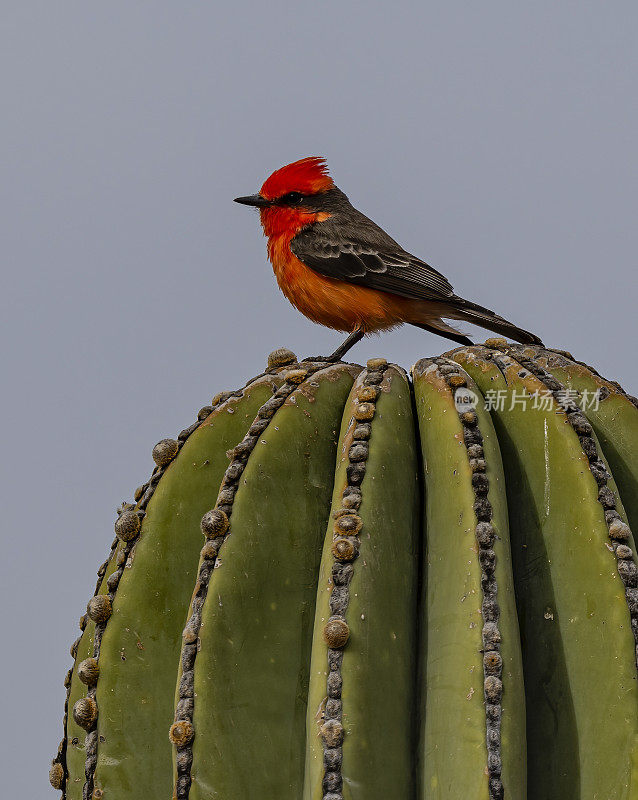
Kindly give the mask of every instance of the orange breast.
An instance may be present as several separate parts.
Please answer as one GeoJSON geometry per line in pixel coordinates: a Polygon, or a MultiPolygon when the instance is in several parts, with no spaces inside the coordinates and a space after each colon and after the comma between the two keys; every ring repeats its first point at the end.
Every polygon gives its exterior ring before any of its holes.
{"type": "Polygon", "coordinates": [[[290,235],[270,237],[268,244],[268,252],[279,287],[290,302],[302,313],[315,322],[340,331],[351,331],[357,328],[372,331],[391,328],[409,319],[411,302],[397,296],[323,276],[303,264],[290,250],[290,235]]]}

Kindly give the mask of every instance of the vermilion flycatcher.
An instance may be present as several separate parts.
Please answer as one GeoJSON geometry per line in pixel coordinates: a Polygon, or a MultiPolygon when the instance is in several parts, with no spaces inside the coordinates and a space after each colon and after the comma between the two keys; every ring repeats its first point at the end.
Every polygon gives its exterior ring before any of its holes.
{"type": "Polygon", "coordinates": [[[328,360],[338,360],[367,333],[389,329],[407,323],[441,335],[461,344],[472,344],[471,340],[444,322],[443,318],[468,321],[523,343],[543,344],[537,336],[516,326],[488,309],[457,296],[446,278],[425,262],[407,252],[381,228],[352,206],[347,197],[330,179],[325,159],[310,156],[278,169],[265,181],[258,194],[236,198],[235,202],[258,207],[264,232],[268,239],[267,250],[280,288],[289,301],[308,318],[330,328],[351,333],[328,360]]]}

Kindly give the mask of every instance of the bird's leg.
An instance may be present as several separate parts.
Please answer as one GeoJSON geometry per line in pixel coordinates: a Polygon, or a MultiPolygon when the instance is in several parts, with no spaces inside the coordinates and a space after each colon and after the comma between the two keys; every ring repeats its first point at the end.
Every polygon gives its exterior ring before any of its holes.
{"type": "Polygon", "coordinates": [[[364,337],[364,329],[358,328],[351,333],[349,335],[341,345],[328,357],[309,357],[302,360],[307,361],[324,361],[330,363],[339,362],[345,354],[364,337]]]}
{"type": "Polygon", "coordinates": [[[353,331],[337,349],[326,359],[331,362],[335,362],[340,361],[345,354],[364,337],[364,331],[360,328],[358,328],[353,331]]]}

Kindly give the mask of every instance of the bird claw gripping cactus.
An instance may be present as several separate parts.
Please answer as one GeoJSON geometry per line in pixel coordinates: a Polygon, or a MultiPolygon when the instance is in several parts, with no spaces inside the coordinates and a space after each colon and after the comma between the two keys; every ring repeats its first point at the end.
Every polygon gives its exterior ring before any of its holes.
{"type": "Polygon", "coordinates": [[[569,354],[493,340],[416,363],[411,375],[379,358],[359,365],[298,360],[284,347],[270,354],[266,371],[236,392],[221,392],[176,439],[164,439],[153,449],[154,472],[117,511],[116,535],[70,652],[75,666],[67,673],[63,739],[50,769],[50,781],[66,800],[122,800],[147,796],[186,799],[421,800],[549,800],[638,799],[638,575],[633,534],[638,525],[638,402],[569,354]]]}

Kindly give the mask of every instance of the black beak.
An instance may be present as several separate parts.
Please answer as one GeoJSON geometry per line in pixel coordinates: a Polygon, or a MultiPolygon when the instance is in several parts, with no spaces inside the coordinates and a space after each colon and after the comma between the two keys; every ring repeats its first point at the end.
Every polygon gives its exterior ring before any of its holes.
{"type": "Polygon", "coordinates": [[[257,207],[266,207],[271,205],[271,202],[263,197],[259,194],[235,198],[233,201],[242,204],[257,207]]]}

